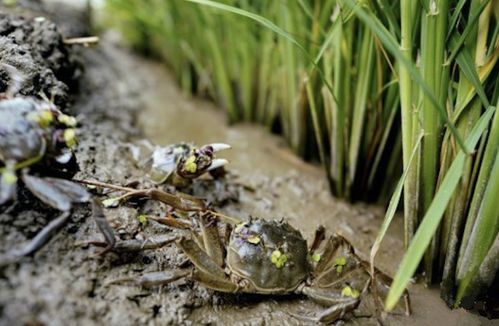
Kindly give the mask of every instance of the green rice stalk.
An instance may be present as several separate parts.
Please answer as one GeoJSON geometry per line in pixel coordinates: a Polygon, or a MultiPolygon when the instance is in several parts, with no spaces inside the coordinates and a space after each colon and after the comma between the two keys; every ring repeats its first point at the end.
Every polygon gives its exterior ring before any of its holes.
{"type": "Polygon", "coordinates": [[[458,286],[456,298],[456,305],[459,306],[463,297],[474,290],[471,286],[473,280],[479,272],[479,269],[488,253],[499,231],[499,211],[497,208],[497,194],[499,194],[499,151],[496,150],[495,160],[491,172],[489,181],[485,190],[481,205],[467,244],[461,261],[460,270],[457,278],[458,282],[458,286]]]}
{"type": "MultiPolygon", "coordinates": [[[[394,308],[415,272],[439,225],[442,217],[454,191],[457,187],[463,171],[466,156],[462,149],[460,150],[453,162],[435,195],[435,197],[420,224],[396,274],[387,297],[385,306],[388,311],[394,308]]],[[[476,145],[486,129],[494,113],[495,108],[491,106],[482,116],[475,126],[466,141],[466,147],[474,149],[476,145]]]]}

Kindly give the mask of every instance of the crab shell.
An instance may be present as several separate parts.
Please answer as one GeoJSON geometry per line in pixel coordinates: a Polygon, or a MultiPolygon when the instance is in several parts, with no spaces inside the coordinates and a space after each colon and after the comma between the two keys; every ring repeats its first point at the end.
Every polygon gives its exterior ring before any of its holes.
{"type": "Polygon", "coordinates": [[[45,145],[44,138],[45,131],[39,127],[38,123],[27,118],[29,114],[37,110],[37,103],[32,100],[24,98],[14,98],[12,99],[0,101],[0,161],[8,161],[6,160],[21,161],[43,154],[45,145]]]}
{"type": "Polygon", "coordinates": [[[244,292],[272,293],[279,294],[292,292],[308,277],[310,269],[307,244],[300,232],[287,223],[275,221],[268,221],[261,219],[251,219],[253,220],[238,225],[231,234],[230,240],[227,250],[227,266],[233,274],[248,282],[244,288],[244,292]],[[273,255],[277,254],[281,259],[280,263],[273,255]]]}

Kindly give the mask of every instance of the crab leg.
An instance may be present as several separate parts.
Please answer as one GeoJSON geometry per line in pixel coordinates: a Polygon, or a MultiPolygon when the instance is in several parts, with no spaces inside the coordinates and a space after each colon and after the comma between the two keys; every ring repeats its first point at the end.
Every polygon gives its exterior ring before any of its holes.
{"type": "Polygon", "coordinates": [[[325,239],[325,234],[326,232],[324,226],[320,225],[316,230],[314,236],[312,244],[309,250],[312,255],[318,248],[319,248],[321,244],[325,239]]]}
{"type": "Polygon", "coordinates": [[[106,243],[106,248],[101,251],[96,255],[102,255],[111,250],[115,246],[116,240],[114,233],[111,227],[108,222],[101,205],[97,200],[92,200],[92,207],[93,217],[96,223],[98,228],[103,235],[106,243]]]}
{"type": "Polygon", "coordinates": [[[166,271],[146,273],[137,278],[130,277],[122,278],[110,281],[105,285],[119,284],[123,283],[130,282],[136,285],[148,288],[152,287],[157,286],[168,284],[180,279],[188,276],[191,272],[191,270],[170,270],[166,271]]]}
{"type": "Polygon", "coordinates": [[[314,271],[315,275],[319,275],[325,271],[336,267],[337,262],[335,261],[339,258],[345,258],[354,255],[354,250],[351,244],[347,240],[340,236],[335,234],[329,237],[326,242],[322,250],[322,255],[314,271]]]}
{"type": "Polygon", "coordinates": [[[170,215],[169,215],[165,217],[156,217],[148,216],[147,218],[148,220],[152,220],[160,224],[175,228],[180,229],[190,230],[192,227],[192,223],[189,222],[189,221],[178,218],[175,218],[170,215]]]}
{"type": "MultiPolygon", "coordinates": [[[[161,236],[155,237],[148,240],[142,240],[134,239],[118,241],[115,244],[110,250],[114,252],[137,252],[145,250],[152,250],[160,248],[177,240],[177,237],[173,236],[167,236],[163,235],[161,236]]],[[[107,241],[101,241],[92,240],[88,241],[81,242],[77,245],[94,245],[100,247],[110,247],[107,241]]]]}
{"type": "Polygon", "coordinates": [[[142,195],[149,198],[160,201],[169,205],[176,209],[183,211],[202,211],[207,209],[205,203],[200,199],[190,195],[182,193],[177,193],[174,195],[154,188],[147,190],[142,195]]]}
{"type": "Polygon", "coordinates": [[[217,223],[217,220],[214,215],[210,212],[206,212],[200,217],[201,223],[201,229],[204,246],[206,252],[217,265],[222,267],[224,264],[224,251],[221,240],[217,223]]]}
{"type": "Polygon", "coordinates": [[[226,278],[224,270],[206,253],[192,240],[183,237],[176,243],[181,249],[188,257],[196,267],[205,273],[212,275],[219,278],[226,278]]]}
{"type": "Polygon", "coordinates": [[[68,221],[70,214],[69,210],[61,214],[60,216],[53,220],[46,226],[32,239],[28,245],[27,245],[20,251],[15,254],[17,256],[25,256],[32,255],[46,244],[68,221]]]}
{"type": "MultiPolygon", "coordinates": [[[[384,308],[384,304],[383,302],[386,298],[390,289],[390,284],[392,283],[392,279],[388,276],[380,271],[376,269],[375,274],[372,278],[371,290],[375,296],[375,302],[378,309],[383,310],[384,308]]],[[[400,300],[396,307],[396,313],[403,313],[407,316],[411,316],[411,308],[409,292],[405,288],[403,295],[404,301],[400,300]]]]}
{"type": "Polygon", "coordinates": [[[304,293],[313,300],[321,304],[331,306],[314,316],[309,316],[290,314],[294,317],[302,320],[306,320],[318,323],[332,324],[333,323],[344,318],[347,313],[355,310],[360,305],[360,298],[332,296],[323,295],[323,293],[317,292],[316,289],[306,287],[304,293]]]}
{"type": "Polygon", "coordinates": [[[215,276],[212,274],[203,272],[202,270],[194,269],[190,278],[200,283],[205,287],[214,290],[222,292],[232,293],[236,293],[239,289],[237,285],[230,281],[227,277],[223,278],[215,276]]]}
{"type": "Polygon", "coordinates": [[[24,183],[29,190],[38,198],[43,202],[48,205],[61,211],[65,212],[71,210],[71,201],[70,197],[47,181],[41,178],[35,177],[24,173],[22,177],[24,183]]]}

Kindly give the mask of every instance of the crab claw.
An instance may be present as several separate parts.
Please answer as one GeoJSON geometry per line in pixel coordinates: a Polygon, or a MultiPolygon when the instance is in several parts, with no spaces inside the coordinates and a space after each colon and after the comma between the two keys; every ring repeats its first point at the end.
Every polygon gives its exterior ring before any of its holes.
{"type": "Polygon", "coordinates": [[[232,147],[230,145],[222,143],[214,143],[212,144],[207,144],[200,147],[196,150],[196,152],[202,155],[207,155],[211,157],[214,156],[215,153],[224,150],[229,149],[232,147]]]}
{"type": "Polygon", "coordinates": [[[201,148],[207,147],[209,147],[208,146],[212,148],[214,153],[224,150],[231,149],[231,146],[227,144],[223,143],[214,143],[212,144],[205,145],[201,148]]]}
{"type": "Polygon", "coordinates": [[[226,165],[229,164],[229,161],[225,159],[214,159],[211,164],[208,168],[207,171],[211,171],[212,170],[217,169],[226,165]]]}

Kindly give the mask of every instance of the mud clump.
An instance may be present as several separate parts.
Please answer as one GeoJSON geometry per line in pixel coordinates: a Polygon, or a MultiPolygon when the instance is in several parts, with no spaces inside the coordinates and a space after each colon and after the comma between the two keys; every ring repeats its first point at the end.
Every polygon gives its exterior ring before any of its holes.
{"type": "MultiPolygon", "coordinates": [[[[63,110],[68,107],[68,93],[75,85],[80,69],[64,44],[63,38],[57,26],[45,17],[26,18],[7,13],[0,13],[0,63],[7,64],[17,69],[24,80],[19,91],[21,95],[38,97],[42,94],[53,100],[56,105],[63,110]]],[[[3,68],[0,72],[0,92],[4,92],[9,84],[11,77],[3,68]]]]}

